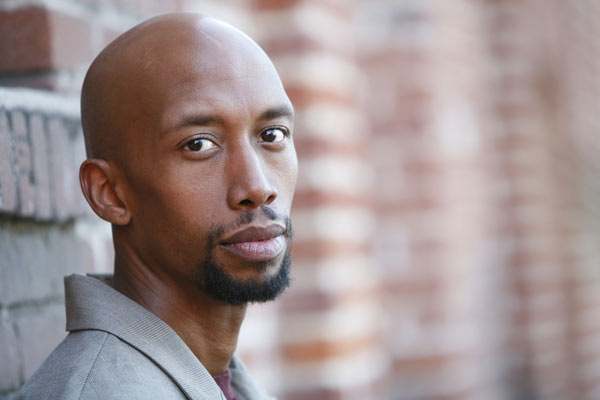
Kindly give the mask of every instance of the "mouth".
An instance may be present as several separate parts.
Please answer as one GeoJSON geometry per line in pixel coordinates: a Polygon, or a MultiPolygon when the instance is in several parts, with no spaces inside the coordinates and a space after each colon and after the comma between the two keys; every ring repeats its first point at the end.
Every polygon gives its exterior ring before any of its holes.
{"type": "Polygon", "coordinates": [[[282,253],[285,248],[285,229],[283,226],[274,224],[266,227],[260,227],[254,226],[248,227],[227,237],[220,243],[220,247],[237,256],[250,261],[267,261],[276,257],[282,253]]]}

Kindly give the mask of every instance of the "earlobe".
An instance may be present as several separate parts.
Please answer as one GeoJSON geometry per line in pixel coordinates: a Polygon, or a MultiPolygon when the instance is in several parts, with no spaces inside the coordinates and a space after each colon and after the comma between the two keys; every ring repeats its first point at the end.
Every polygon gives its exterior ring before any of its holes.
{"type": "Polygon", "coordinates": [[[131,215],[126,205],[116,192],[113,167],[104,160],[98,159],[88,159],[83,162],[80,168],[80,184],[84,195],[87,201],[95,213],[101,218],[115,225],[127,225],[130,221],[131,215]]]}

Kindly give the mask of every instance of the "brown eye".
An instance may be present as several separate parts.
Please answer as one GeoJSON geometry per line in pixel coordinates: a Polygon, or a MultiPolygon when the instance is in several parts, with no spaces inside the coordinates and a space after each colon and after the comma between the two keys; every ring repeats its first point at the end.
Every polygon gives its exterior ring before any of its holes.
{"type": "Polygon", "coordinates": [[[216,147],[216,144],[210,140],[205,138],[196,138],[189,141],[185,144],[185,148],[190,151],[195,152],[199,152],[206,151],[215,147],[216,147]]]}
{"type": "Polygon", "coordinates": [[[259,138],[261,142],[272,143],[279,143],[285,140],[286,136],[286,132],[280,128],[269,128],[261,133],[259,138]]]}

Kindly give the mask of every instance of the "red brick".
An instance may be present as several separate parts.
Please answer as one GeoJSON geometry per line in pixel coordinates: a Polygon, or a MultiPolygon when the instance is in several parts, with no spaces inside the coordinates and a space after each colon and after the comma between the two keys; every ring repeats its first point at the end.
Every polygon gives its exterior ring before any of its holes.
{"type": "MultiPolygon", "coordinates": [[[[476,399],[483,398],[482,395],[481,390],[478,390],[478,388],[464,388],[462,389],[458,389],[450,393],[435,395],[428,396],[428,400],[455,400],[476,399]]],[[[485,389],[483,392],[485,393],[485,389]]]]}
{"type": "Polygon", "coordinates": [[[428,279],[418,278],[411,274],[408,279],[402,280],[398,279],[392,280],[388,279],[383,286],[387,292],[396,296],[411,298],[418,298],[424,296],[429,296],[443,289],[443,282],[439,279],[434,279],[430,278],[428,279]]]}
{"type": "Polygon", "coordinates": [[[21,71],[31,69],[45,69],[51,67],[51,43],[50,24],[45,10],[37,7],[28,7],[10,11],[0,11],[0,54],[4,55],[0,59],[0,71],[21,71]]]}
{"type": "Polygon", "coordinates": [[[304,260],[315,260],[349,254],[363,253],[367,254],[371,249],[371,244],[369,243],[358,245],[351,243],[327,241],[324,240],[308,242],[300,242],[297,240],[292,243],[292,253],[294,257],[302,258],[304,260]]]}
{"type": "MultiPolygon", "coordinates": [[[[412,46],[406,47],[399,47],[387,48],[383,51],[379,50],[363,49],[357,55],[358,63],[365,68],[367,73],[371,74],[379,68],[388,71],[400,72],[404,78],[409,76],[414,77],[419,76],[419,70],[429,65],[431,61],[432,55],[428,52],[426,48],[420,48],[412,46]]],[[[397,79],[402,82],[409,83],[414,83],[409,80],[403,79],[398,79],[396,74],[388,75],[390,80],[397,79]]],[[[368,76],[368,78],[377,78],[377,76],[368,76]]]]}
{"type": "Polygon", "coordinates": [[[341,17],[347,18],[351,18],[353,14],[352,8],[343,3],[333,0],[321,0],[317,2],[304,0],[253,0],[252,3],[253,9],[258,12],[264,11],[279,10],[281,11],[290,10],[297,6],[300,6],[307,3],[319,4],[318,6],[331,12],[341,17]]]}
{"type": "Polygon", "coordinates": [[[331,90],[325,89],[309,88],[291,84],[286,86],[286,92],[294,105],[297,109],[301,109],[303,107],[308,106],[317,102],[343,106],[354,107],[358,105],[356,99],[351,96],[339,93],[331,90]]]}
{"type": "Polygon", "coordinates": [[[283,347],[281,353],[286,360],[294,362],[313,362],[329,358],[344,357],[370,349],[376,348],[382,339],[379,335],[372,335],[367,337],[344,339],[338,339],[334,341],[310,342],[299,344],[288,344],[283,347]]]}
{"type": "Polygon", "coordinates": [[[0,11],[0,52],[3,56],[0,60],[0,71],[8,71],[45,70],[56,68],[83,65],[90,61],[93,55],[92,36],[91,31],[92,23],[81,18],[69,15],[42,7],[34,6],[29,6],[6,11],[0,11]]]}
{"type": "Polygon", "coordinates": [[[408,356],[408,355],[394,359],[394,368],[398,374],[398,372],[414,373],[416,371],[429,372],[451,366],[461,359],[462,355],[460,353],[446,354],[441,351],[426,355],[420,355],[408,356]]]}
{"type": "Polygon", "coordinates": [[[337,307],[341,307],[345,304],[354,303],[359,303],[362,301],[370,302],[381,297],[379,289],[366,288],[368,289],[345,290],[343,293],[327,293],[320,290],[313,290],[299,293],[293,289],[281,299],[281,306],[285,313],[294,312],[321,311],[328,309],[333,309],[337,307]]]}
{"type": "Polygon", "coordinates": [[[252,3],[253,7],[258,10],[277,9],[288,9],[299,4],[303,2],[303,0],[254,0],[252,3]]]}
{"type": "Polygon", "coordinates": [[[314,207],[322,205],[334,205],[338,207],[351,206],[368,206],[372,200],[369,194],[354,195],[350,195],[334,193],[324,193],[313,190],[309,191],[296,191],[294,198],[294,204],[299,205],[304,208],[314,207]]]}
{"type": "Polygon", "coordinates": [[[17,193],[14,174],[12,165],[13,155],[13,147],[8,122],[8,115],[0,109],[0,211],[8,212],[12,212],[16,211],[17,205],[17,193]]]}

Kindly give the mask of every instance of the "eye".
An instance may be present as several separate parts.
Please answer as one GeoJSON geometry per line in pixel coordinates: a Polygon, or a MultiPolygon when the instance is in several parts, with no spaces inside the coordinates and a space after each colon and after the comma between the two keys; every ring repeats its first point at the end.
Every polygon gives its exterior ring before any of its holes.
{"type": "Polygon", "coordinates": [[[270,128],[263,131],[259,136],[259,141],[269,143],[279,143],[285,140],[287,136],[287,132],[282,128],[270,128]]]}
{"type": "Polygon", "coordinates": [[[212,149],[218,146],[212,141],[208,139],[204,138],[195,138],[185,143],[184,148],[192,152],[203,152],[212,149]]]}

